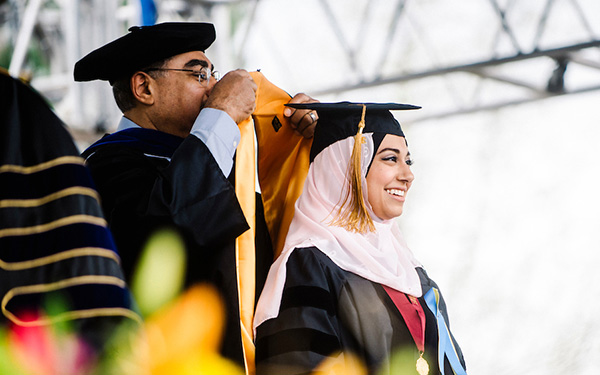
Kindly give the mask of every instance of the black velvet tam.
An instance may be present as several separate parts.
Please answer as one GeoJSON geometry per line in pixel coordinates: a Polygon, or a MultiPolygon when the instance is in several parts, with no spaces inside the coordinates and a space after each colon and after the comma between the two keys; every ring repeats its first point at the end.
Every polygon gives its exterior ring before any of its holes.
{"type": "Polygon", "coordinates": [[[364,103],[338,102],[336,103],[315,103],[287,104],[287,106],[299,109],[309,109],[316,110],[319,116],[318,122],[316,126],[313,143],[311,148],[310,157],[311,162],[323,149],[336,142],[357,134],[358,130],[358,126],[361,120],[363,106],[366,106],[365,123],[365,127],[362,133],[373,133],[392,134],[404,137],[404,134],[399,123],[393,116],[390,111],[393,110],[407,110],[420,109],[421,107],[409,104],[389,103],[364,103]]]}
{"type": "Polygon", "coordinates": [[[216,35],[214,26],[209,23],[163,23],[150,26],[136,26],[129,28],[129,33],[91,52],[76,63],[74,69],[74,81],[107,80],[112,83],[118,79],[126,77],[154,63],[179,54],[192,51],[204,51],[214,42],[216,35]]]}

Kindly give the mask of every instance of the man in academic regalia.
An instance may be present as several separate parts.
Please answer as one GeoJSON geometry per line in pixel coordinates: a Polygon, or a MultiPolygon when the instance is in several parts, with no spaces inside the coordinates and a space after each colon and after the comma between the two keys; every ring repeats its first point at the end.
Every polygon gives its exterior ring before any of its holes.
{"type": "MultiPolygon", "coordinates": [[[[255,249],[250,263],[257,273],[250,278],[257,296],[273,258],[271,239],[264,221],[261,197],[251,190],[253,212],[250,216],[242,206],[235,179],[240,185],[241,153],[239,144],[249,140],[253,145],[254,134],[244,136],[241,126],[255,110],[257,84],[248,72],[240,69],[230,72],[217,82],[214,66],[204,52],[215,39],[214,25],[203,23],[165,23],[152,26],[131,28],[129,33],[91,52],[74,65],[75,81],[106,80],[112,85],[115,99],[123,115],[116,132],[101,139],[83,153],[101,195],[103,208],[121,255],[126,277],[130,278],[139,253],[149,235],[159,228],[170,227],[176,229],[184,239],[187,247],[187,285],[206,280],[217,286],[225,298],[228,315],[222,351],[223,355],[246,365],[247,371],[252,372],[251,332],[240,335],[240,307],[243,297],[238,289],[245,286],[239,269],[250,257],[242,256],[236,239],[252,227],[255,249]]],[[[297,110],[286,117],[299,132],[311,137],[316,117],[312,111],[297,110]]],[[[305,102],[314,100],[303,94],[298,94],[289,102],[305,102]]],[[[253,166],[250,175],[253,184],[256,171],[253,166]]],[[[250,307],[252,315],[254,300],[253,296],[250,307]]]]}

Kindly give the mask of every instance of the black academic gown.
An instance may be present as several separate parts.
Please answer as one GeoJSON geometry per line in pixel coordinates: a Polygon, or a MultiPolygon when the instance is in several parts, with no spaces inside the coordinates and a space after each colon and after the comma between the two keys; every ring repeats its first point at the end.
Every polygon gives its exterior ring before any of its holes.
{"type": "Polygon", "coordinates": [[[0,320],[0,326],[46,326],[54,322],[64,322],[100,354],[120,325],[132,323],[135,327],[140,322],[125,284],[112,236],[106,225],[91,176],[63,122],[57,117],[43,97],[28,85],[0,71],[0,175],[0,255],[2,262],[0,269],[0,297],[4,303],[0,320]],[[39,310],[49,308],[48,301],[53,301],[60,309],[53,308],[56,315],[49,318],[39,314],[39,310]]]}
{"type": "MultiPolygon", "coordinates": [[[[385,290],[381,285],[341,269],[322,252],[315,247],[295,249],[286,263],[286,277],[279,314],[276,318],[265,321],[256,329],[256,357],[257,375],[285,375],[310,373],[327,357],[341,353],[352,353],[367,367],[369,374],[393,374],[390,369],[398,370],[392,359],[399,350],[403,350],[400,360],[405,362],[407,373],[415,373],[415,363],[419,356],[419,352],[402,316],[385,290]]],[[[424,355],[430,367],[429,375],[439,374],[438,357],[438,330],[435,318],[421,297],[419,301],[425,313],[426,318],[424,355]]],[[[437,286],[427,275],[423,269],[417,268],[424,293],[437,286]]],[[[460,349],[452,337],[463,367],[464,361],[460,349]]],[[[446,320],[445,304],[442,299],[439,305],[446,320]]],[[[446,374],[453,373],[446,362],[446,374]]]]}
{"type": "MultiPolygon", "coordinates": [[[[218,287],[226,302],[227,319],[222,354],[238,363],[243,364],[241,345],[235,255],[235,238],[249,228],[235,195],[233,181],[222,174],[221,170],[210,152],[201,140],[191,134],[184,139],[154,130],[136,128],[123,130],[102,138],[83,153],[102,199],[102,205],[120,253],[126,277],[130,279],[140,252],[147,239],[155,230],[166,227],[176,229],[185,241],[187,253],[186,286],[206,280],[218,287]]],[[[257,295],[261,290],[272,259],[272,248],[264,220],[261,199],[257,195],[256,232],[257,274],[257,295]]]]}

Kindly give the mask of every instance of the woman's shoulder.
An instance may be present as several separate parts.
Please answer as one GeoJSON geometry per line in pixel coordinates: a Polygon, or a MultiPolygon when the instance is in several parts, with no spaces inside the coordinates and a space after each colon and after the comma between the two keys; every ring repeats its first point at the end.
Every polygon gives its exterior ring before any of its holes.
{"type": "Polygon", "coordinates": [[[434,280],[430,278],[426,270],[422,267],[416,267],[416,271],[420,279],[423,295],[433,288],[440,290],[438,286],[434,280]]]}
{"type": "Polygon", "coordinates": [[[309,266],[322,269],[333,270],[341,270],[325,253],[315,246],[311,246],[309,247],[297,247],[290,255],[287,264],[288,270],[290,267],[309,266]]]}
{"type": "Polygon", "coordinates": [[[293,260],[294,261],[321,262],[325,264],[333,263],[320,249],[315,246],[310,246],[308,247],[296,247],[289,257],[288,263],[293,260]]]}
{"type": "Polygon", "coordinates": [[[324,253],[317,247],[312,246],[308,247],[296,248],[290,255],[286,265],[287,280],[286,284],[297,283],[311,284],[329,289],[326,285],[333,286],[330,284],[341,285],[347,278],[347,272],[343,270],[338,266],[324,253]]]}

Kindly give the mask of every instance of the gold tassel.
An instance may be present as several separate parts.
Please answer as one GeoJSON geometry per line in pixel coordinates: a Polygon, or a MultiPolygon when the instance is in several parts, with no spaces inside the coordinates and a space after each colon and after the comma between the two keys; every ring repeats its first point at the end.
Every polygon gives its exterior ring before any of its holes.
{"type": "Polygon", "coordinates": [[[363,131],[365,124],[366,106],[363,105],[361,120],[358,126],[359,128],[356,135],[353,149],[348,168],[348,179],[350,182],[349,186],[345,190],[345,196],[339,208],[336,216],[329,225],[340,226],[351,232],[364,233],[376,230],[372,219],[367,211],[362,189],[361,152],[362,145],[366,142],[363,135],[363,131]]]}

